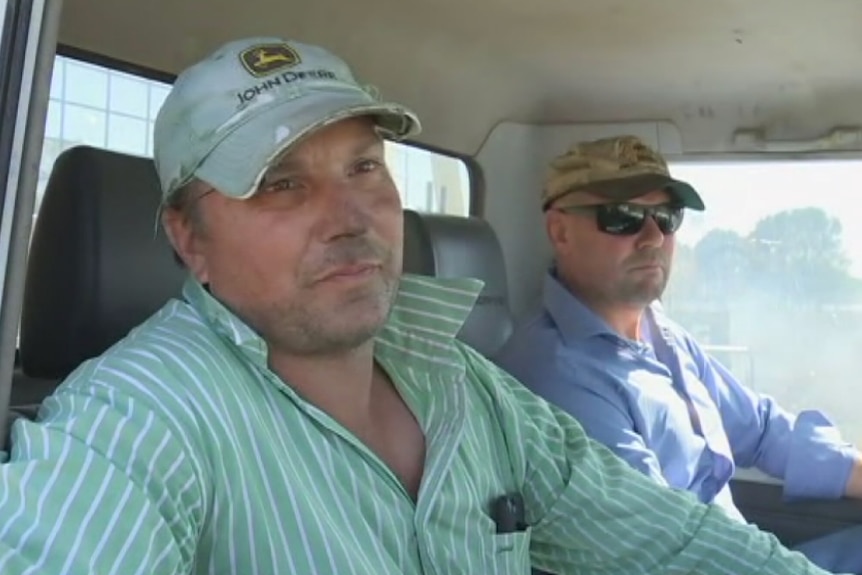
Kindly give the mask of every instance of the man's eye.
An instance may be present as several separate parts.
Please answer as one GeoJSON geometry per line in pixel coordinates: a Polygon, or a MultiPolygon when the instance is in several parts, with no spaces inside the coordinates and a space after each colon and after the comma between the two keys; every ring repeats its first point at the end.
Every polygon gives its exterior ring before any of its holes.
{"type": "Polygon", "coordinates": [[[267,192],[288,191],[299,188],[299,184],[295,179],[285,178],[266,183],[263,188],[263,191],[267,192]]]}
{"type": "Polygon", "coordinates": [[[362,160],[355,165],[355,171],[361,173],[365,173],[373,171],[380,167],[382,165],[379,161],[368,159],[362,160]]]}

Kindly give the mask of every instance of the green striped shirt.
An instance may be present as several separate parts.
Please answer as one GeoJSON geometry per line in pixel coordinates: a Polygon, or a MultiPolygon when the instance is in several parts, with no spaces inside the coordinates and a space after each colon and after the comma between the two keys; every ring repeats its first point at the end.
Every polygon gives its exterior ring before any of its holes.
{"type": "Polygon", "coordinates": [[[38,423],[17,421],[9,461],[0,467],[0,573],[151,574],[526,575],[532,566],[563,574],[820,574],[800,556],[782,549],[774,538],[726,517],[719,508],[700,505],[690,495],[661,488],[587,437],[574,420],[537,397],[455,338],[478,294],[479,282],[405,276],[389,321],[376,340],[375,358],[388,373],[425,432],[427,452],[421,488],[415,503],[383,461],[328,415],[302,399],[267,367],[265,342],[195,282],[186,283],[183,300],[172,301],[105,354],[80,366],[42,407],[38,423]],[[525,532],[497,534],[490,513],[491,499],[513,491],[523,494],[529,527],[525,532]]]}

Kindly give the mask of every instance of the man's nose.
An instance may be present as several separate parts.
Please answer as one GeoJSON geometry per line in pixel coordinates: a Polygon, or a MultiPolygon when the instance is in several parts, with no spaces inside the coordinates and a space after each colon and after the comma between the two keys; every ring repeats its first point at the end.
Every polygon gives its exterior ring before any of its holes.
{"type": "Polygon", "coordinates": [[[662,246],[666,239],[664,234],[659,227],[654,217],[651,214],[646,216],[643,228],[639,234],[637,240],[638,247],[651,247],[653,248],[662,246]]]}
{"type": "Polygon", "coordinates": [[[368,231],[370,223],[370,209],[362,199],[363,195],[346,182],[342,181],[328,182],[322,195],[323,201],[321,207],[323,212],[324,234],[329,240],[342,236],[352,236],[364,234],[368,231]]]}

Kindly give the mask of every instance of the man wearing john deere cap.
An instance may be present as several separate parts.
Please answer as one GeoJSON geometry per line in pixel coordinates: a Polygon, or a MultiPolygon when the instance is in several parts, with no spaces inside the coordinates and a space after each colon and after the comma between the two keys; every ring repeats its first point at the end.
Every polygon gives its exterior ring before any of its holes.
{"type": "Polygon", "coordinates": [[[821,573],[799,555],[790,553],[769,536],[683,494],[656,485],[584,434],[575,421],[547,404],[455,338],[481,289],[477,282],[402,276],[402,208],[385,164],[383,139],[415,135],[420,124],[405,107],[379,100],[355,81],[345,63],[323,48],[270,37],[230,42],[181,74],[156,120],[155,159],[164,194],[160,220],[189,275],[183,292],[106,353],[82,365],[47,402],[39,423],[16,422],[12,458],[0,471],[0,573],[314,575],[484,575],[529,573],[531,565],[560,574],[636,573],[764,574],[821,573]]]}
{"type": "MultiPolygon", "coordinates": [[[[859,453],[842,439],[824,414],[811,410],[794,416],[781,409],[774,401],[743,386],[727,369],[705,352],[685,330],[667,317],[658,302],[669,280],[675,238],[686,209],[704,210],[704,203],[693,187],[672,177],[663,158],[636,137],[622,136],[578,144],[553,161],[541,193],[547,231],[554,253],[554,265],[545,278],[543,309],[517,330],[499,353],[498,363],[540,395],[575,416],[589,434],[659,484],[691,492],[702,502],[716,504],[741,521],[745,520],[734,504],[729,484],[737,464],[757,468],[783,481],[787,496],[827,498],[862,497],[862,466],[859,453]]],[[[799,550],[829,571],[862,572],[862,527],[799,545],[799,550]]]]}

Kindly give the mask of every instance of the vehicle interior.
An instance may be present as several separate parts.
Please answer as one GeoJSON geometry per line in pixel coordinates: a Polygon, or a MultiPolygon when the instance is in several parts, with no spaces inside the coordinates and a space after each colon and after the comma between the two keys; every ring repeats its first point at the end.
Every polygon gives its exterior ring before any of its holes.
{"type": "MultiPolygon", "coordinates": [[[[840,424],[847,440],[862,446],[862,387],[855,382],[862,339],[862,202],[856,190],[862,183],[862,75],[860,71],[862,4],[852,0],[685,1],[626,2],[621,0],[439,1],[253,0],[183,0],[0,0],[3,17],[0,44],[0,175],[3,179],[0,225],[0,400],[9,425],[17,417],[36,418],[39,402],[83,360],[98,355],[178,292],[183,276],[162,233],[152,234],[159,192],[152,161],[152,122],[175,74],[223,42],[245,36],[271,35],[319,44],[344,57],[359,78],[419,113],[424,129],[415,141],[391,145],[391,162],[405,205],[405,271],[445,277],[478,276],[486,286],[460,337],[489,357],[540,304],[543,275],[552,261],[538,198],[548,161],[578,141],[620,134],[637,134],[667,158],[673,173],[699,188],[708,210],[688,216],[679,237],[673,278],[663,301],[667,310],[756,391],[769,393],[791,410],[821,409],[840,424]]],[[[779,481],[742,469],[732,487],[744,516],[789,545],[862,522],[862,503],[854,501],[786,501],[779,481]]]]}

